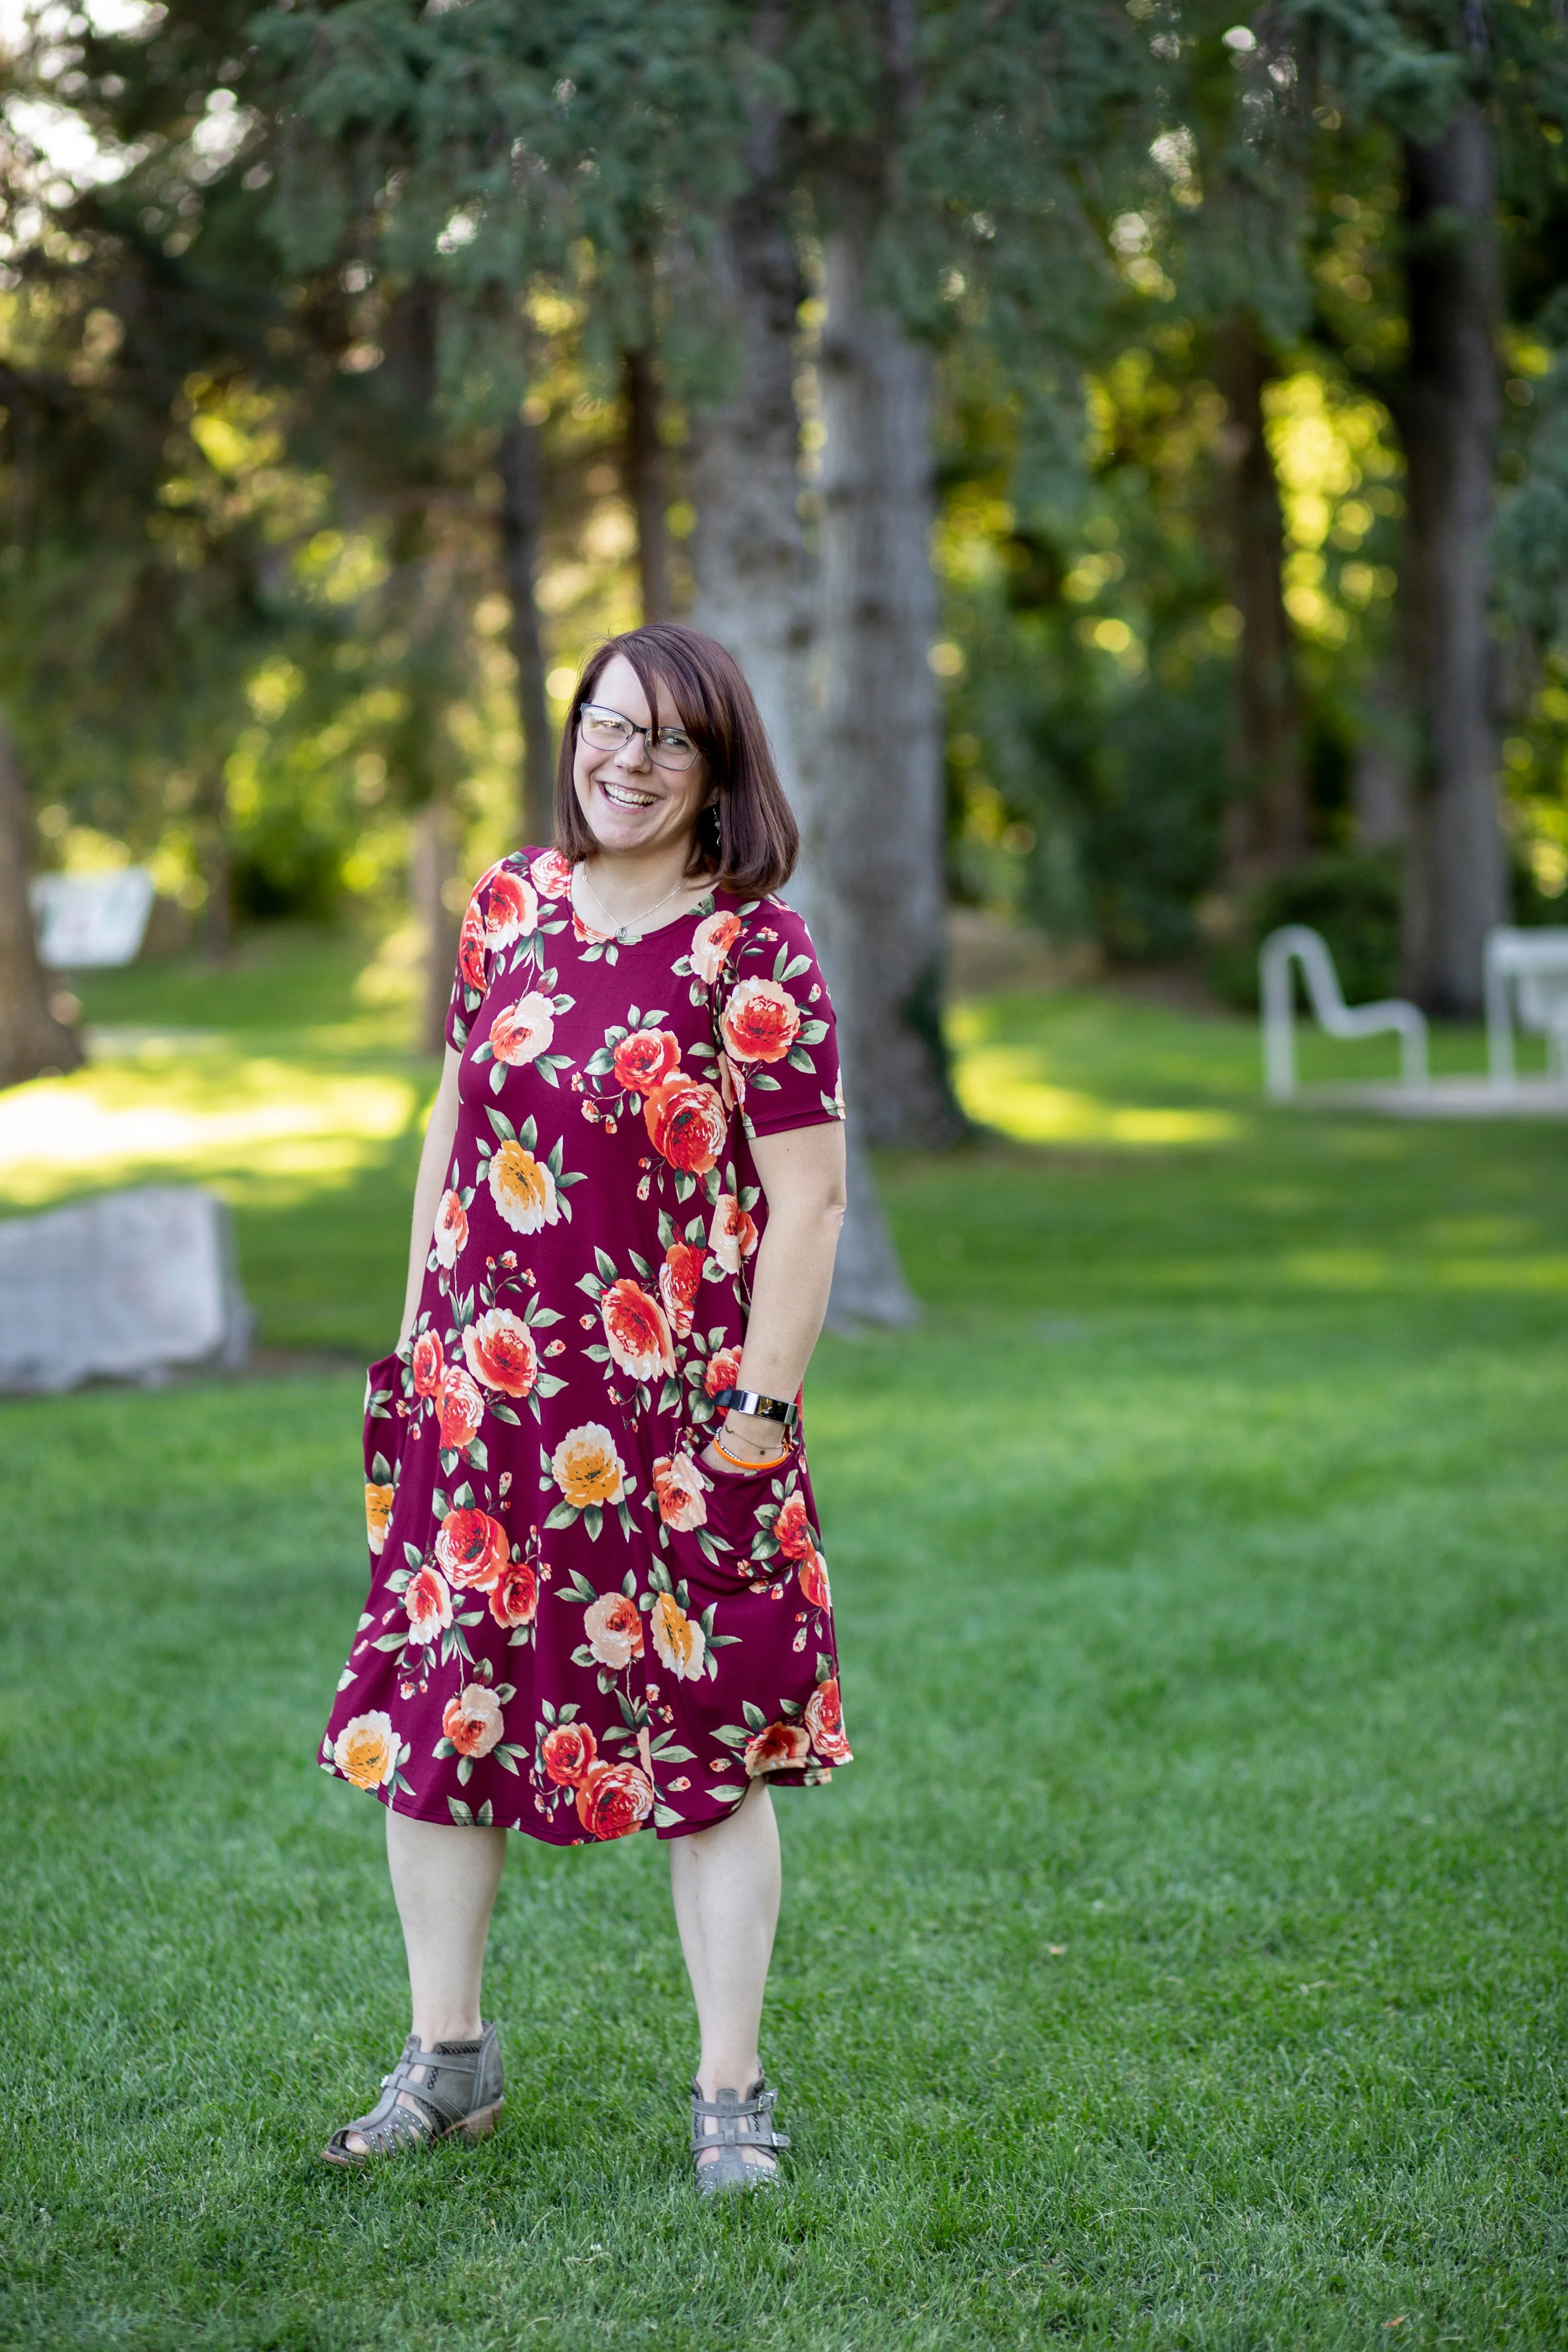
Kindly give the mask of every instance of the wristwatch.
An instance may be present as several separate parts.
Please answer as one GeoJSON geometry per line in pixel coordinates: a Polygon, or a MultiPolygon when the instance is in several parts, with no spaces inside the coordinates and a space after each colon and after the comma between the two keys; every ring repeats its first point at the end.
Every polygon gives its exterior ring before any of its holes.
{"type": "Polygon", "coordinates": [[[787,1429],[793,1426],[798,1416],[795,1402],[731,1387],[716,1391],[713,1402],[722,1411],[737,1411],[750,1416],[775,1421],[787,1429]]]}

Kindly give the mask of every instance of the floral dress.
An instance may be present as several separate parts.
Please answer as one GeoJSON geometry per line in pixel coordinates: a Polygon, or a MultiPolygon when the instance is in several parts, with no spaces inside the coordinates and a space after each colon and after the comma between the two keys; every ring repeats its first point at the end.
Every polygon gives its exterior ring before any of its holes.
{"type": "Polygon", "coordinates": [[[447,1037],[461,1055],[458,1128],[411,1339],[370,1370],[363,1431],[372,1583],[319,1756],[322,1767],[421,1820],[511,1826],[554,1844],[697,1831],[721,1818],[759,1775],[789,1786],[822,1781],[851,1757],[842,1727],[831,1598],[802,1442],[777,1469],[714,1475],[698,1459],[721,1416],[713,1397],[737,1379],[749,1307],[749,1278],[767,1213],[750,1150],[752,1138],[843,1118],[832,1012],[803,921],[780,902],[713,892],[690,914],[627,945],[586,927],[570,904],[571,865],[551,849],[509,856],[479,880],[462,927],[447,1037]]]}

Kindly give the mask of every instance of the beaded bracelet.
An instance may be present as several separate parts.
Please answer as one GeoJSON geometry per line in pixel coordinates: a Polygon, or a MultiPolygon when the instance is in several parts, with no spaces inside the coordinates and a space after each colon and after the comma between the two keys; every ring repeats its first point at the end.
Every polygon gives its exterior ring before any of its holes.
{"type": "Polygon", "coordinates": [[[789,1459],[789,1448],[772,1459],[760,1462],[741,1460],[729,1453],[716,1435],[711,1441],[714,1451],[726,1462],[738,1470],[752,1472],[768,1471],[777,1467],[789,1459]]]}

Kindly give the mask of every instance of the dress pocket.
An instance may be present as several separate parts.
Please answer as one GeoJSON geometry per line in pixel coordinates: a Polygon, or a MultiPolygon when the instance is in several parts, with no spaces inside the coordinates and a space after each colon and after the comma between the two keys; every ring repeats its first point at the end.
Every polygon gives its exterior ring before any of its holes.
{"type": "Polygon", "coordinates": [[[768,1582],[782,1564],[773,1529],[778,1517],[800,1486],[802,1465],[798,1448],[792,1448],[788,1460],[772,1468],[733,1473],[696,1465],[701,1483],[700,1520],[689,1506],[666,1523],[667,1554],[678,1574],[694,1589],[709,1592],[733,1592],[768,1582]]]}

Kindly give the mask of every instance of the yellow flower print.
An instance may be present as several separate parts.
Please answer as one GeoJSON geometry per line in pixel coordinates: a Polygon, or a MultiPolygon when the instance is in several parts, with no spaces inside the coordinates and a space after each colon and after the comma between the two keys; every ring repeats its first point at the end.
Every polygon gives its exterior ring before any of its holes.
{"type": "Polygon", "coordinates": [[[650,1631],[656,1653],[666,1669],[679,1679],[697,1680],[701,1675],[707,1644],[701,1625],[684,1612],[669,1593],[656,1593],[650,1619],[650,1631]]]}
{"type": "Polygon", "coordinates": [[[379,1485],[367,1482],[365,1487],[365,1508],[369,1548],[373,1554],[380,1555],[384,1547],[395,1496],[395,1487],[391,1485],[379,1485]]]}
{"type": "Polygon", "coordinates": [[[513,1230],[529,1234],[558,1221],[559,1213],[555,1181],[548,1166],[539,1160],[514,1138],[501,1142],[489,1161],[489,1185],[499,1213],[513,1230]]]}
{"type": "Polygon", "coordinates": [[[372,1790],[390,1783],[396,1769],[401,1745],[386,1713],[377,1710],[351,1719],[338,1735],[333,1746],[333,1759],[339,1771],[359,1788],[372,1790]]]}
{"type": "Polygon", "coordinates": [[[552,1457],[552,1471],[566,1502],[576,1509],[619,1504],[625,1497],[625,1470],[610,1432],[601,1424],[589,1422],[572,1430],[563,1438],[552,1457]]]}

